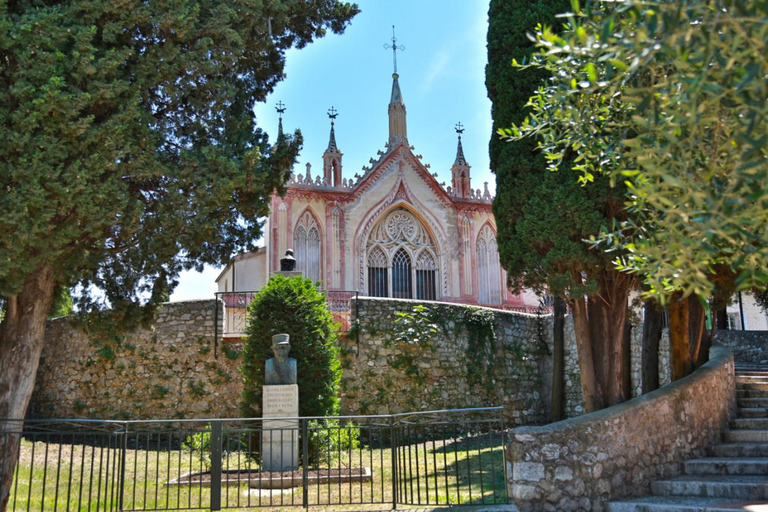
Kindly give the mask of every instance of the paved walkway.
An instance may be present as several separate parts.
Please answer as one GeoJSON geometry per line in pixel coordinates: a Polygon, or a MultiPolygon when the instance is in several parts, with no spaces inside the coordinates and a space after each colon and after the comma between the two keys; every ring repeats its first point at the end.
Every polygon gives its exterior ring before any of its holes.
{"type": "Polygon", "coordinates": [[[654,512],[658,511],[695,512],[731,512],[738,510],[753,512],[768,512],[768,366],[736,365],[737,416],[722,434],[722,442],[714,446],[711,457],[686,461],[683,475],[672,479],[653,482],[651,486],[652,496],[610,503],[607,508],[611,512],[654,512]]]}

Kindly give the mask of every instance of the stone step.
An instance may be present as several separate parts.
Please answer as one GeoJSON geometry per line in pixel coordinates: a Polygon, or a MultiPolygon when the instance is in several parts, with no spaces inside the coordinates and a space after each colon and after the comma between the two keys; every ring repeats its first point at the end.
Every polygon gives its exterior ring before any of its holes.
{"type": "Polygon", "coordinates": [[[768,475],[768,458],[759,457],[755,458],[739,458],[719,457],[717,458],[709,458],[689,460],[685,462],[685,475],[768,475]]]}
{"type": "Polygon", "coordinates": [[[737,389],[736,394],[737,398],[768,398],[768,390],[760,389],[737,389]]]}
{"type": "Polygon", "coordinates": [[[768,374],[762,375],[764,374],[737,374],[735,377],[735,383],[742,383],[763,382],[768,380],[768,374]]]}
{"type": "Polygon", "coordinates": [[[738,373],[734,376],[737,383],[743,380],[751,379],[756,380],[762,380],[768,378],[768,372],[747,372],[743,373],[738,373]]]}
{"type": "Polygon", "coordinates": [[[722,433],[722,440],[726,443],[768,443],[768,430],[727,430],[722,433]]]}
{"type": "Polygon", "coordinates": [[[685,475],[672,479],[651,482],[652,493],[657,496],[690,496],[724,498],[734,500],[763,500],[768,498],[768,476],[705,476],[685,475]]]}
{"type": "Polygon", "coordinates": [[[768,443],[723,443],[714,445],[712,449],[712,453],[714,457],[746,457],[750,458],[761,457],[768,457],[768,443]]]}
{"type": "Polygon", "coordinates": [[[768,390],[768,381],[763,382],[761,381],[755,381],[757,382],[739,383],[737,385],[737,390],[754,390],[763,391],[768,390]]]}
{"type": "Polygon", "coordinates": [[[756,407],[752,408],[738,408],[737,417],[742,418],[768,418],[768,407],[756,407]]]}
{"type": "Polygon", "coordinates": [[[768,508],[768,501],[737,501],[720,498],[682,497],[671,496],[667,497],[650,496],[641,498],[629,499],[618,502],[608,502],[605,509],[609,512],[661,512],[665,511],[678,512],[719,512],[752,511],[757,512],[763,509],[757,507],[764,505],[768,508]]]}
{"type": "Polygon", "coordinates": [[[739,398],[737,401],[739,407],[746,408],[768,408],[768,399],[760,398],[739,398]]]}
{"type": "Polygon", "coordinates": [[[768,419],[760,418],[738,418],[730,421],[730,428],[736,430],[768,430],[768,419]]]}
{"type": "Polygon", "coordinates": [[[762,366],[756,366],[752,367],[740,367],[735,369],[735,376],[751,375],[755,375],[759,376],[768,374],[768,370],[762,366]]]}

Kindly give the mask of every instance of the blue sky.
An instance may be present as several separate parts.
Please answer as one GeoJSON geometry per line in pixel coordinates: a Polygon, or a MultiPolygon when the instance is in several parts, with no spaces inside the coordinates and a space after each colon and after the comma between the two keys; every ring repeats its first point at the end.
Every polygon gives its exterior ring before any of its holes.
{"type": "MultiPolygon", "coordinates": [[[[337,145],[343,154],[343,175],[350,179],[382,149],[388,136],[387,108],[392,84],[392,51],[383,47],[391,42],[394,24],[398,45],[406,46],[397,56],[399,80],[407,111],[409,141],[442,182],[450,183],[450,169],[456,154],[456,123],[461,122],[465,129],[462,139],[465,155],[472,168],[472,187],[482,189],[486,180],[493,194],[495,181],[489,169],[488,142],[491,132],[491,105],[484,86],[488,0],[363,0],[358,2],[361,12],[342,35],[328,35],[305,48],[287,53],[286,76],[265,103],[256,106],[257,123],[274,137],[278,121],[275,104],[281,100],[287,109],[283,117],[285,131],[301,130],[305,141],[295,172],[304,174],[307,161],[312,164],[313,176],[322,169],[322,154],[327,146],[330,126],[327,111],[332,106],[339,112],[335,125],[337,145]]],[[[182,274],[179,285],[171,297],[172,301],[211,298],[216,290],[214,281],[221,268],[206,268],[203,273],[187,272],[182,274]]]]}

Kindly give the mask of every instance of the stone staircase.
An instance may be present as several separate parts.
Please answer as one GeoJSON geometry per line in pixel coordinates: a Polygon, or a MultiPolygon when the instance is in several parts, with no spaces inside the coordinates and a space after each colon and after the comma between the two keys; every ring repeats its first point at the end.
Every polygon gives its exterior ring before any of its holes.
{"type": "Polygon", "coordinates": [[[683,475],[672,479],[655,481],[651,485],[652,496],[606,504],[609,512],[647,512],[668,511],[713,512],[732,512],[736,510],[768,512],[768,365],[749,365],[736,363],[737,417],[730,423],[730,428],[722,433],[722,443],[714,445],[711,457],[686,461],[683,475]]]}

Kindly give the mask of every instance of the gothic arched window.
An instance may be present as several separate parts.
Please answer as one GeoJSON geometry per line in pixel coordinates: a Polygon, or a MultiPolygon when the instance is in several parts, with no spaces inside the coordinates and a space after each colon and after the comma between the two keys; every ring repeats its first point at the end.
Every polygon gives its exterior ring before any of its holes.
{"type": "Polygon", "coordinates": [[[412,298],[412,286],[411,263],[411,259],[406,251],[401,247],[395,254],[392,261],[392,290],[394,298],[412,298]]]}
{"type": "Polygon", "coordinates": [[[321,239],[318,225],[314,217],[307,211],[300,218],[294,230],[294,250],[296,261],[296,270],[302,272],[304,277],[318,282],[321,278],[321,239]]]}
{"type": "Polygon", "coordinates": [[[497,243],[493,232],[489,225],[485,225],[478,236],[476,244],[477,256],[478,282],[478,301],[482,304],[501,304],[501,275],[497,243]]]}
{"type": "Polygon", "coordinates": [[[436,300],[436,281],[437,269],[434,258],[430,252],[425,249],[420,254],[416,263],[416,298],[424,300],[436,300]]]}
{"type": "Polygon", "coordinates": [[[416,298],[424,300],[434,300],[438,299],[439,267],[439,254],[431,237],[422,223],[411,213],[403,208],[397,208],[390,212],[373,228],[367,242],[367,287],[369,295],[399,298],[416,298]]]}
{"type": "Polygon", "coordinates": [[[378,297],[388,297],[388,265],[387,258],[383,250],[379,247],[375,247],[369,254],[368,259],[368,292],[369,296],[378,297]]]}

